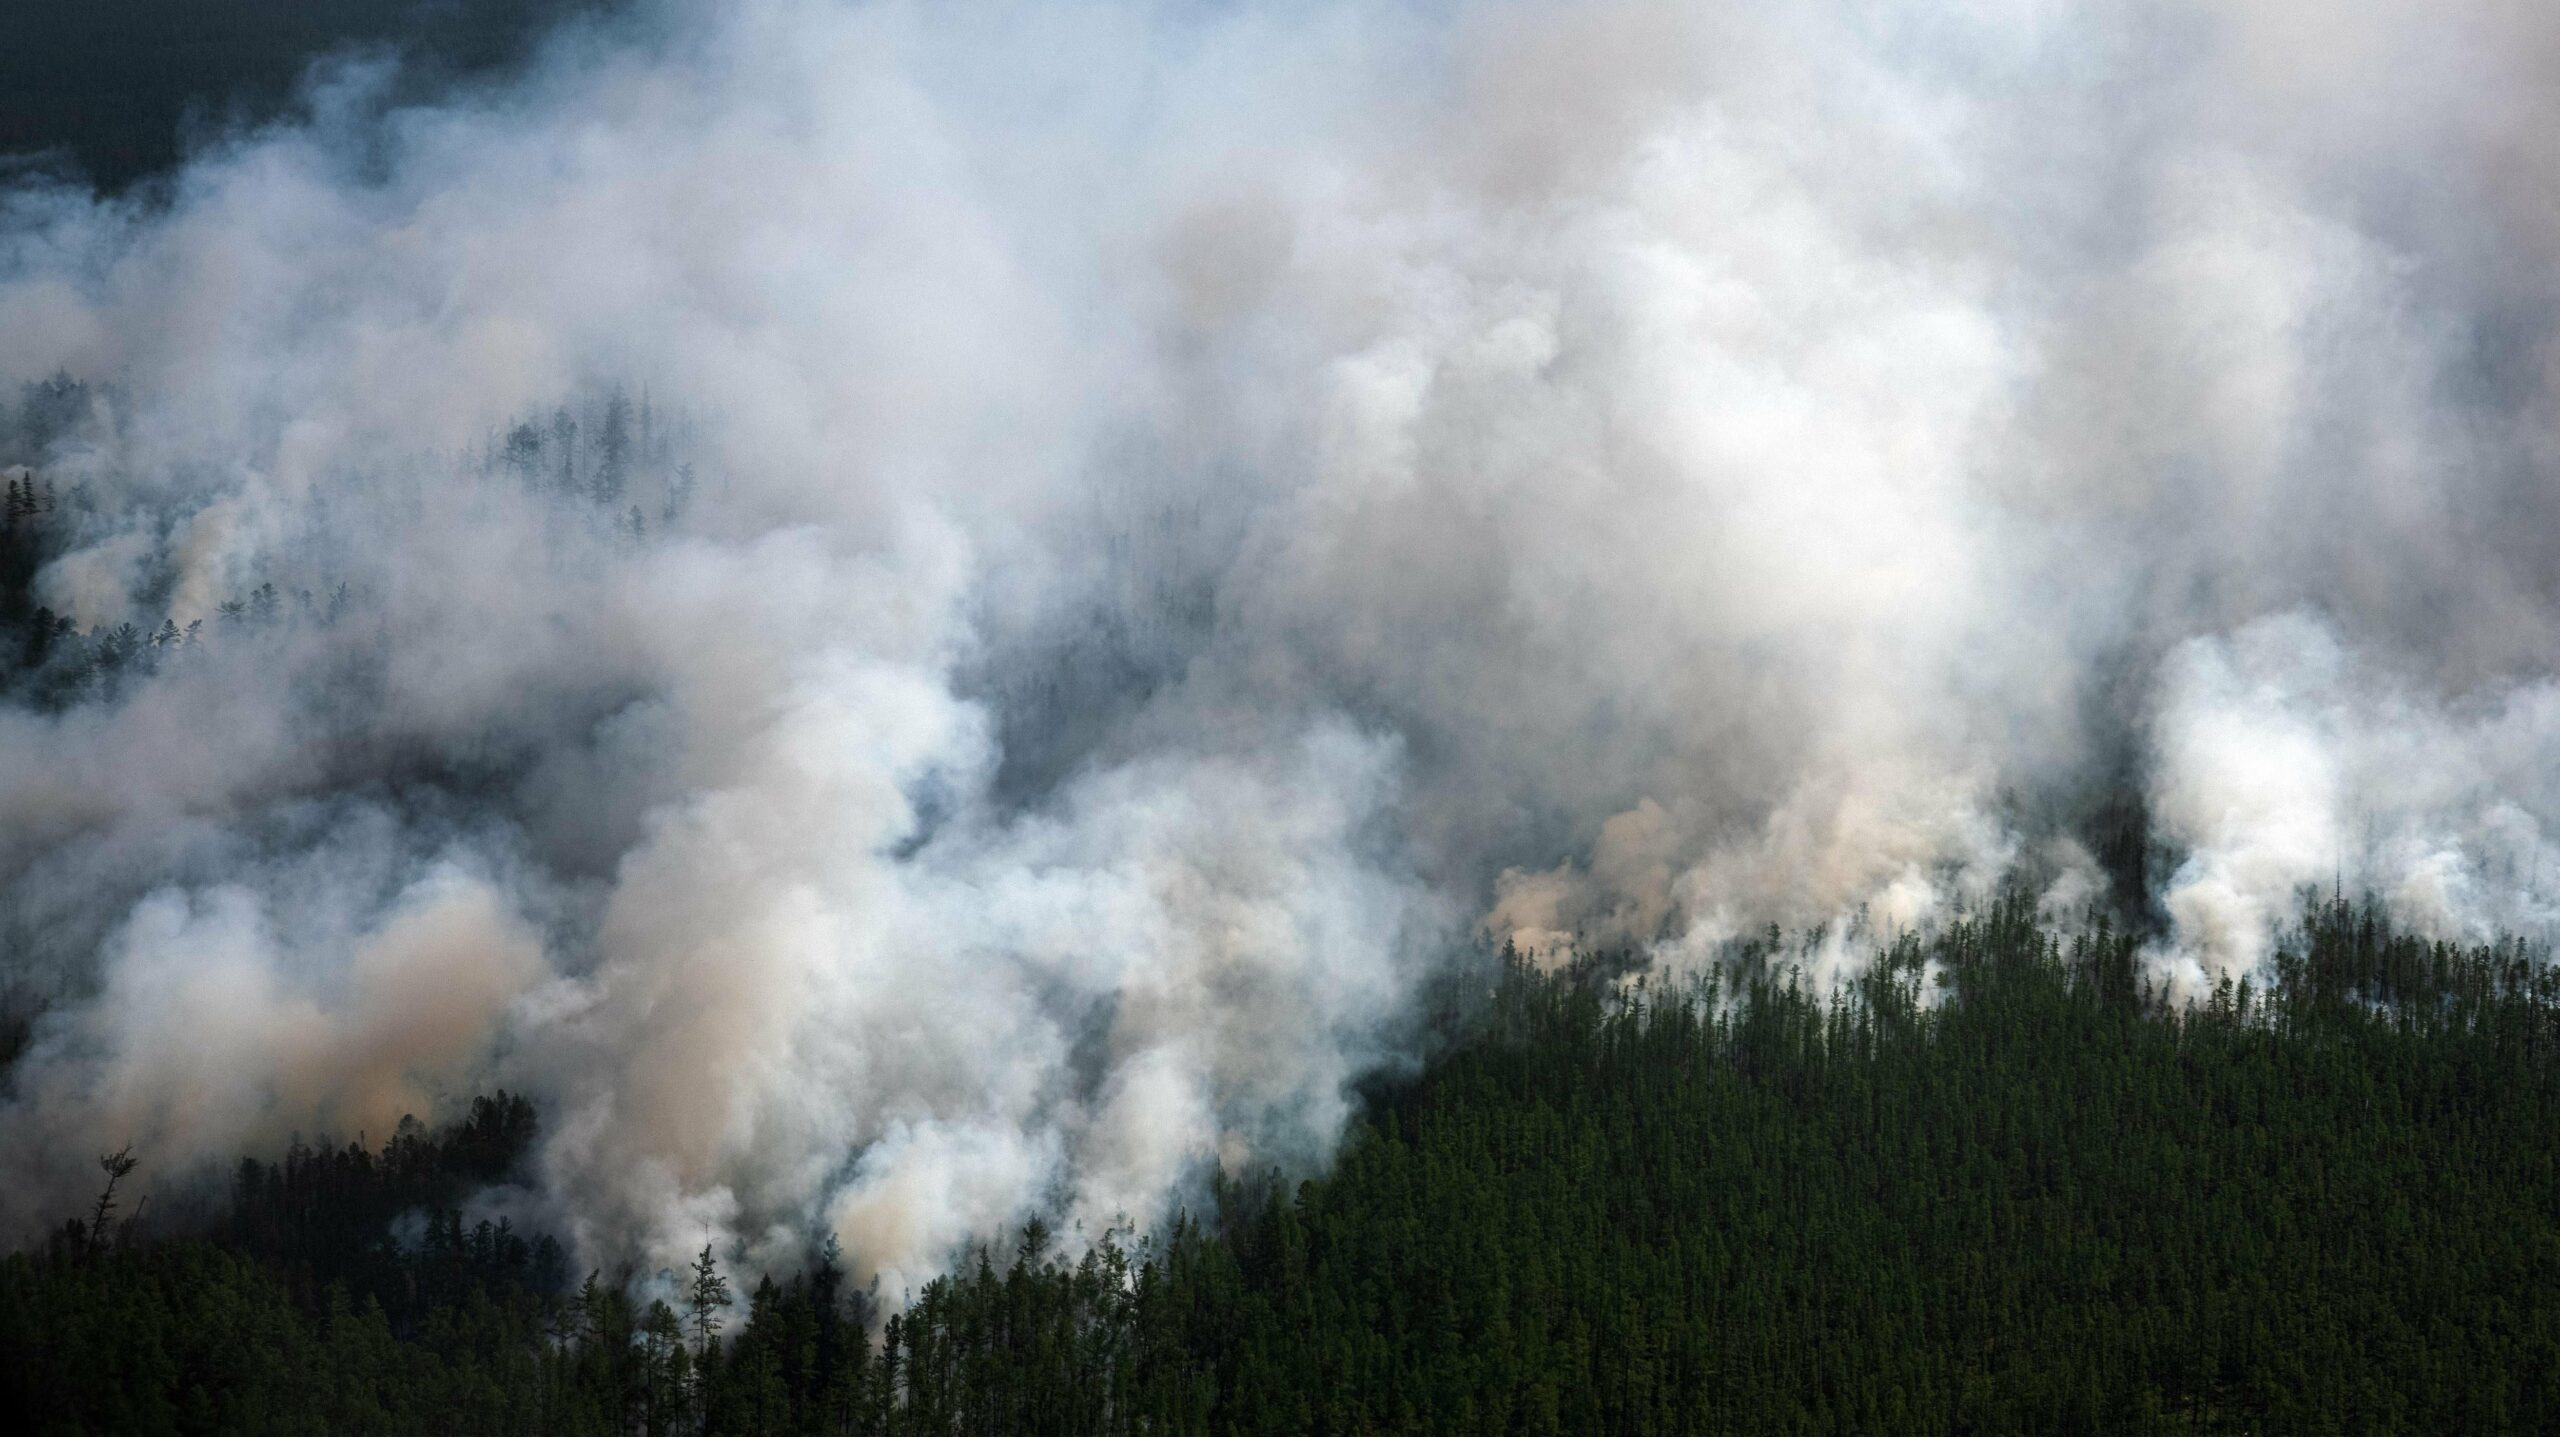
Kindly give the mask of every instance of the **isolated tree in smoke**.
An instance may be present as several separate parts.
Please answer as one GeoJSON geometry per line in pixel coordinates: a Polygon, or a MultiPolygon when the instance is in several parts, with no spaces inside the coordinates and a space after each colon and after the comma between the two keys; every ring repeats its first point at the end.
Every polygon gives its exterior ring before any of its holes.
{"type": "Polygon", "coordinates": [[[696,1341],[697,1356],[706,1361],[710,1358],[721,1324],[719,1311],[731,1305],[732,1299],[728,1279],[719,1272],[712,1245],[706,1242],[691,1266],[691,1280],[687,1289],[687,1303],[696,1341]]]}
{"type": "Polygon", "coordinates": [[[93,1255],[103,1250],[107,1239],[107,1222],[116,1205],[116,1191],[118,1184],[138,1166],[139,1160],[133,1156],[129,1144],[114,1153],[103,1155],[98,1159],[98,1165],[105,1174],[106,1180],[94,1203],[87,1229],[87,1250],[93,1255]]]}

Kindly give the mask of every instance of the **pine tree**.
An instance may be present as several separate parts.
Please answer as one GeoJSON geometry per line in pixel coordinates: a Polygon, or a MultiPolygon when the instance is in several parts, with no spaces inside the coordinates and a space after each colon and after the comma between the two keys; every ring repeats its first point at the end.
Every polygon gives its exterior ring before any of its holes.
{"type": "Polygon", "coordinates": [[[116,1204],[116,1188],[119,1182],[138,1166],[138,1160],[131,1155],[131,1145],[127,1144],[114,1153],[103,1155],[97,1161],[106,1175],[106,1182],[95,1201],[88,1227],[87,1249],[92,1256],[102,1251],[105,1245],[107,1222],[116,1204]]]}
{"type": "Polygon", "coordinates": [[[692,1277],[687,1290],[689,1317],[696,1341],[697,1370],[706,1381],[711,1373],[716,1341],[721,1325],[719,1310],[731,1305],[732,1299],[728,1280],[718,1272],[712,1244],[707,1241],[691,1268],[692,1277]]]}

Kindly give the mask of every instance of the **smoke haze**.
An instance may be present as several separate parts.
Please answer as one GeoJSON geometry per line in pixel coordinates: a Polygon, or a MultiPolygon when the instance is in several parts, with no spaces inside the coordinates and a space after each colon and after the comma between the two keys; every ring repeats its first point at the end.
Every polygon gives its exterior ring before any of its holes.
{"type": "Polygon", "coordinates": [[[144,199],[25,182],[0,196],[0,381],[26,397],[9,462],[59,492],[33,597],[85,633],[171,638],[68,696],[26,678],[0,704],[0,944],[43,1011],[0,1099],[0,1220],[21,1237],[56,1219],[124,1140],[174,1183],[300,1133],[381,1134],[499,1083],[537,1096],[547,1120],[531,1186],[487,1199],[569,1236],[583,1259],[671,1266],[709,1235],[749,1265],[791,1266],[826,1232],[892,1295],[1024,1216],[1150,1225],[1212,1173],[1321,1162],[1367,1074],[1411,1056],[1428,976],[1471,948],[1625,942],[1691,967],[1772,923],[1816,933],[1815,976],[2020,883],[2069,920],[2108,896],[2090,826],[2117,794],[2141,796],[2165,857],[2120,905],[2160,915],[2153,976],[2191,995],[2266,959],[2306,886],[2370,889],[2445,937],[2553,929],[2544,829],[2560,816],[2560,361],[2559,11],[2521,3],[1913,4],[925,5],[672,2],[561,32],[523,78],[407,104],[379,58],[316,71],[306,120],[222,139],[144,199]]]}

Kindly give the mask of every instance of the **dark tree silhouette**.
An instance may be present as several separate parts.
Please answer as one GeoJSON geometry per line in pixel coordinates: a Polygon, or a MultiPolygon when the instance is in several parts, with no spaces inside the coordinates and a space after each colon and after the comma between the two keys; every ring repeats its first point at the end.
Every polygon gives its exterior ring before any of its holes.
{"type": "Polygon", "coordinates": [[[87,1249],[92,1256],[105,1248],[108,1220],[116,1205],[116,1191],[118,1184],[138,1166],[139,1160],[131,1155],[131,1145],[127,1144],[114,1153],[100,1156],[98,1163],[107,1178],[93,1206],[87,1230],[87,1249]]]}

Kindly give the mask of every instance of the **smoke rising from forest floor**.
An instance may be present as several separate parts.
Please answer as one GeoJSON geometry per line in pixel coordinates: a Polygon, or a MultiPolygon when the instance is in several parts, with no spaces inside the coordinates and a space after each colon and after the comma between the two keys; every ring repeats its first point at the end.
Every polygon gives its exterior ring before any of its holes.
{"type": "Polygon", "coordinates": [[[379,59],[317,72],[306,118],[207,149],[156,194],[109,202],[32,181],[0,195],[0,379],[23,397],[7,439],[50,627],[0,707],[0,938],[17,987],[44,1005],[0,1101],[0,1220],[22,1236],[55,1219],[125,1140],[173,1183],[299,1133],[374,1134],[503,1083],[546,1107],[532,1186],[487,1201],[569,1235],[586,1260],[673,1266],[709,1233],[749,1265],[791,1266],[826,1232],[891,1295],[935,1273],[961,1243],[1038,1212],[1082,1228],[1157,1221],[1210,1173],[1321,1162],[1364,1074],[1411,1055],[1428,975],[1471,945],[1639,944],[1676,967],[1779,923],[1821,981],[1876,940],[2026,883],[2066,918],[2105,900],[2160,916],[2153,976],[2190,994],[2265,960],[2305,886],[2368,888],[2445,937],[2552,931],[2560,801],[2559,13],[2502,0],[2308,5],[959,5],[665,4],[564,32],[525,78],[393,108],[379,59]],[[2151,814],[2148,892],[2111,894],[2103,815],[2129,793],[2151,814]]]}

